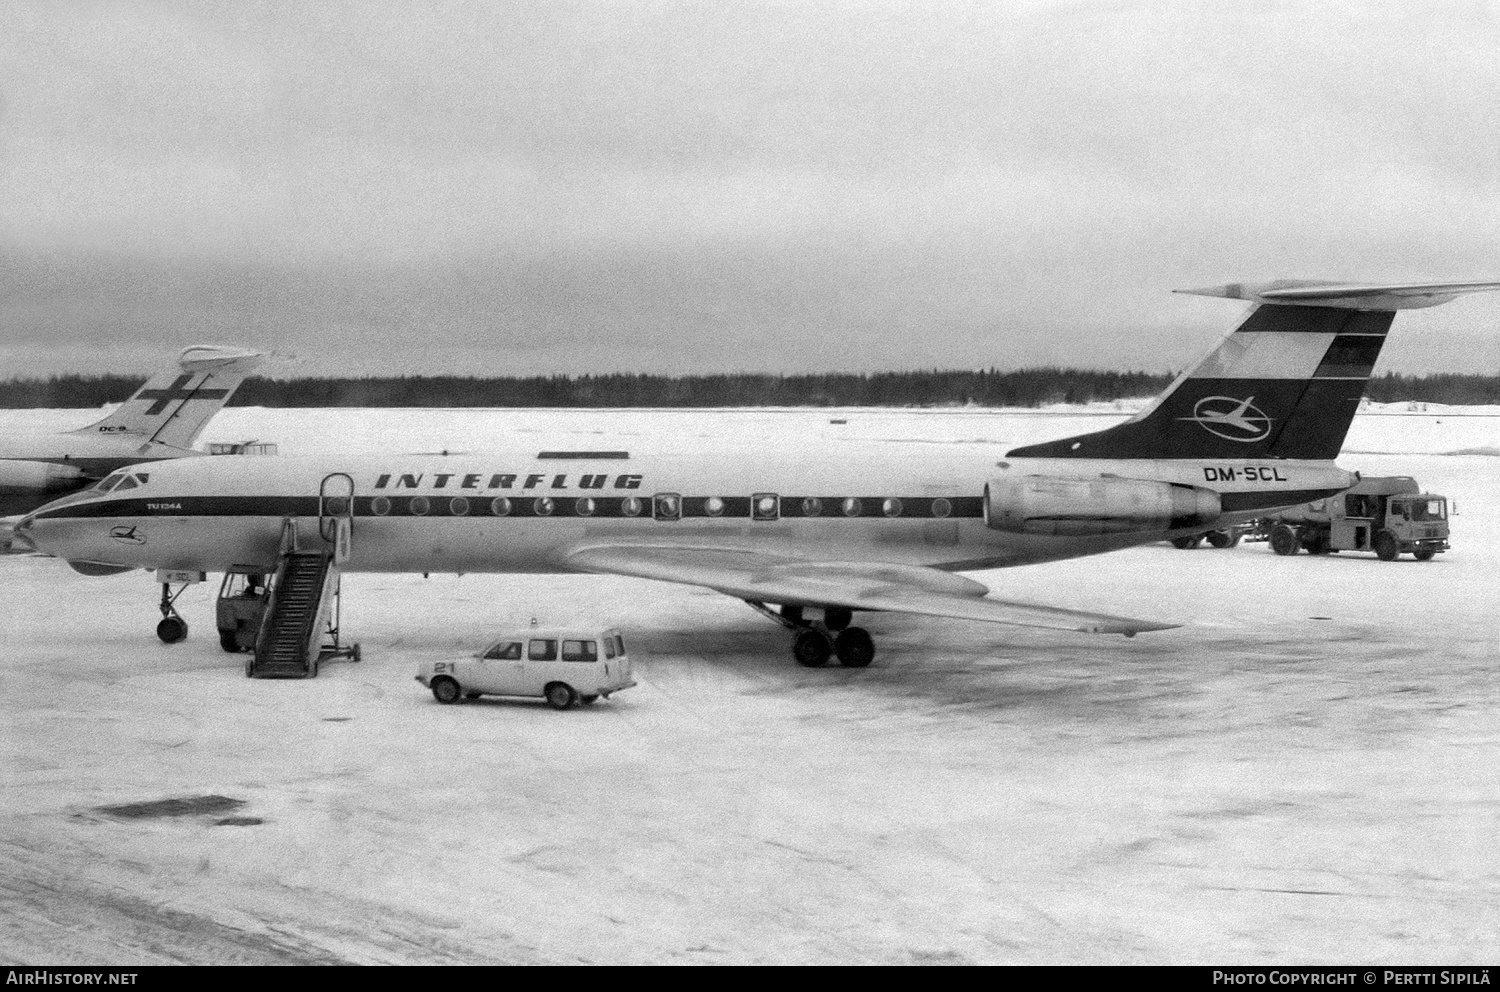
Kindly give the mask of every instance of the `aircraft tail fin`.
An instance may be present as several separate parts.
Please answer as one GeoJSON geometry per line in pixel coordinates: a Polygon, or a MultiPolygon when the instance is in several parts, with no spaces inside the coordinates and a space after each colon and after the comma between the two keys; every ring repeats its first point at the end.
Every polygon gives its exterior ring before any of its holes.
{"type": "Polygon", "coordinates": [[[264,353],[219,346],[191,346],[180,354],[177,371],[157,373],[116,410],[102,420],[73,432],[79,434],[126,437],[138,441],[142,446],[154,443],[189,449],[212,416],[224,406],[246,376],[265,359],[264,353]]]}
{"type": "Polygon", "coordinates": [[[1009,456],[1073,458],[1266,458],[1331,459],[1337,457],[1397,310],[1432,306],[1449,301],[1461,293],[1500,289],[1500,282],[1429,284],[1362,285],[1284,280],[1260,285],[1237,284],[1178,292],[1252,301],[1255,305],[1244,321],[1195,367],[1179,376],[1155,401],[1131,419],[1106,430],[1012,450],[1009,456]]]}

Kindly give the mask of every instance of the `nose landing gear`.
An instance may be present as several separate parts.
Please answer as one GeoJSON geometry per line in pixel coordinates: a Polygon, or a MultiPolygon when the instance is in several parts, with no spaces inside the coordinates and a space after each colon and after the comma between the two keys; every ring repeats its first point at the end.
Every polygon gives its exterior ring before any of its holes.
{"type": "Polygon", "coordinates": [[[171,583],[162,582],[162,596],[159,608],[163,618],[158,624],[156,630],[157,635],[163,643],[170,644],[181,642],[188,636],[188,624],[175,609],[175,601],[190,583],[183,582],[175,594],[171,593],[171,583]]]}

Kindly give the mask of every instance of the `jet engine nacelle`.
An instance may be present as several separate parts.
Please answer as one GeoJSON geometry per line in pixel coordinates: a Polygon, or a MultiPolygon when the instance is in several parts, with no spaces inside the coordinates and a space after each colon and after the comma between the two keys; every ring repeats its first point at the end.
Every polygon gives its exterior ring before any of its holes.
{"type": "Polygon", "coordinates": [[[984,505],[986,526],[996,530],[1024,533],[1071,536],[1158,531],[1210,525],[1222,512],[1218,493],[1191,486],[1162,482],[1113,478],[1074,479],[1033,475],[993,480],[986,484],[984,505]]]}
{"type": "Polygon", "coordinates": [[[75,487],[85,479],[82,471],[75,466],[28,460],[0,460],[0,493],[60,492],[75,487]]]}

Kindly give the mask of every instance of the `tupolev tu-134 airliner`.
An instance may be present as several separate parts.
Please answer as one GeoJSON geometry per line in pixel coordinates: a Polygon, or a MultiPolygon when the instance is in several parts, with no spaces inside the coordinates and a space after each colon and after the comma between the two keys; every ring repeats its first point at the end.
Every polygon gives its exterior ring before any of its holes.
{"type": "Polygon", "coordinates": [[[1441,304],[1464,292],[1500,289],[1500,282],[1379,285],[1280,281],[1180,291],[1249,302],[1249,314],[1213,351],[1137,415],[1105,430],[1007,450],[977,444],[912,454],[789,445],[773,451],[709,450],[674,455],[516,447],[469,455],[398,455],[190,459],[121,469],[90,490],[55,501],[25,518],[16,531],[38,549],[93,575],[139,567],[209,572],[274,573],[290,526],[301,520],[347,571],[398,572],[601,573],[698,585],[741,599],[794,630],[793,655],[803,664],[868,665],[875,654],[871,636],[850,622],[855,611],[886,611],[1127,636],[1175,625],[1001,600],[961,572],[1072,558],[1214,529],[1345,490],[1356,477],[1334,464],[1396,310],[1441,304]]]}

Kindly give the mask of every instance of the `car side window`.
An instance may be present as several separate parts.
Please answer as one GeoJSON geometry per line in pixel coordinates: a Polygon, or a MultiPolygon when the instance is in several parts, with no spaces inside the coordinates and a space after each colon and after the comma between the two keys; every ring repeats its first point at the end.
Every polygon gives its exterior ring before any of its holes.
{"type": "Polygon", "coordinates": [[[552,639],[534,639],[529,642],[528,655],[529,660],[557,660],[557,641],[552,639]]]}
{"type": "Polygon", "coordinates": [[[520,642],[503,642],[495,645],[483,656],[488,660],[517,660],[521,658],[522,652],[522,646],[520,642]]]}
{"type": "Polygon", "coordinates": [[[592,662],[597,660],[597,643],[592,640],[579,640],[567,639],[562,642],[562,659],[565,661],[592,662]]]}
{"type": "Polygon", "coordinates": [[[621,635],[615,634],[613,638],[615,649],[617,655],[622,655],[626,654],[626,649],[623,643],[623,639],[621,635]]]}
{"type": "Polygon", "coordinates": [[[607,658],[614,658],[617,654],[613,637],[610,635],[605,635],[602,639],[606,659],[607,658]]]}

